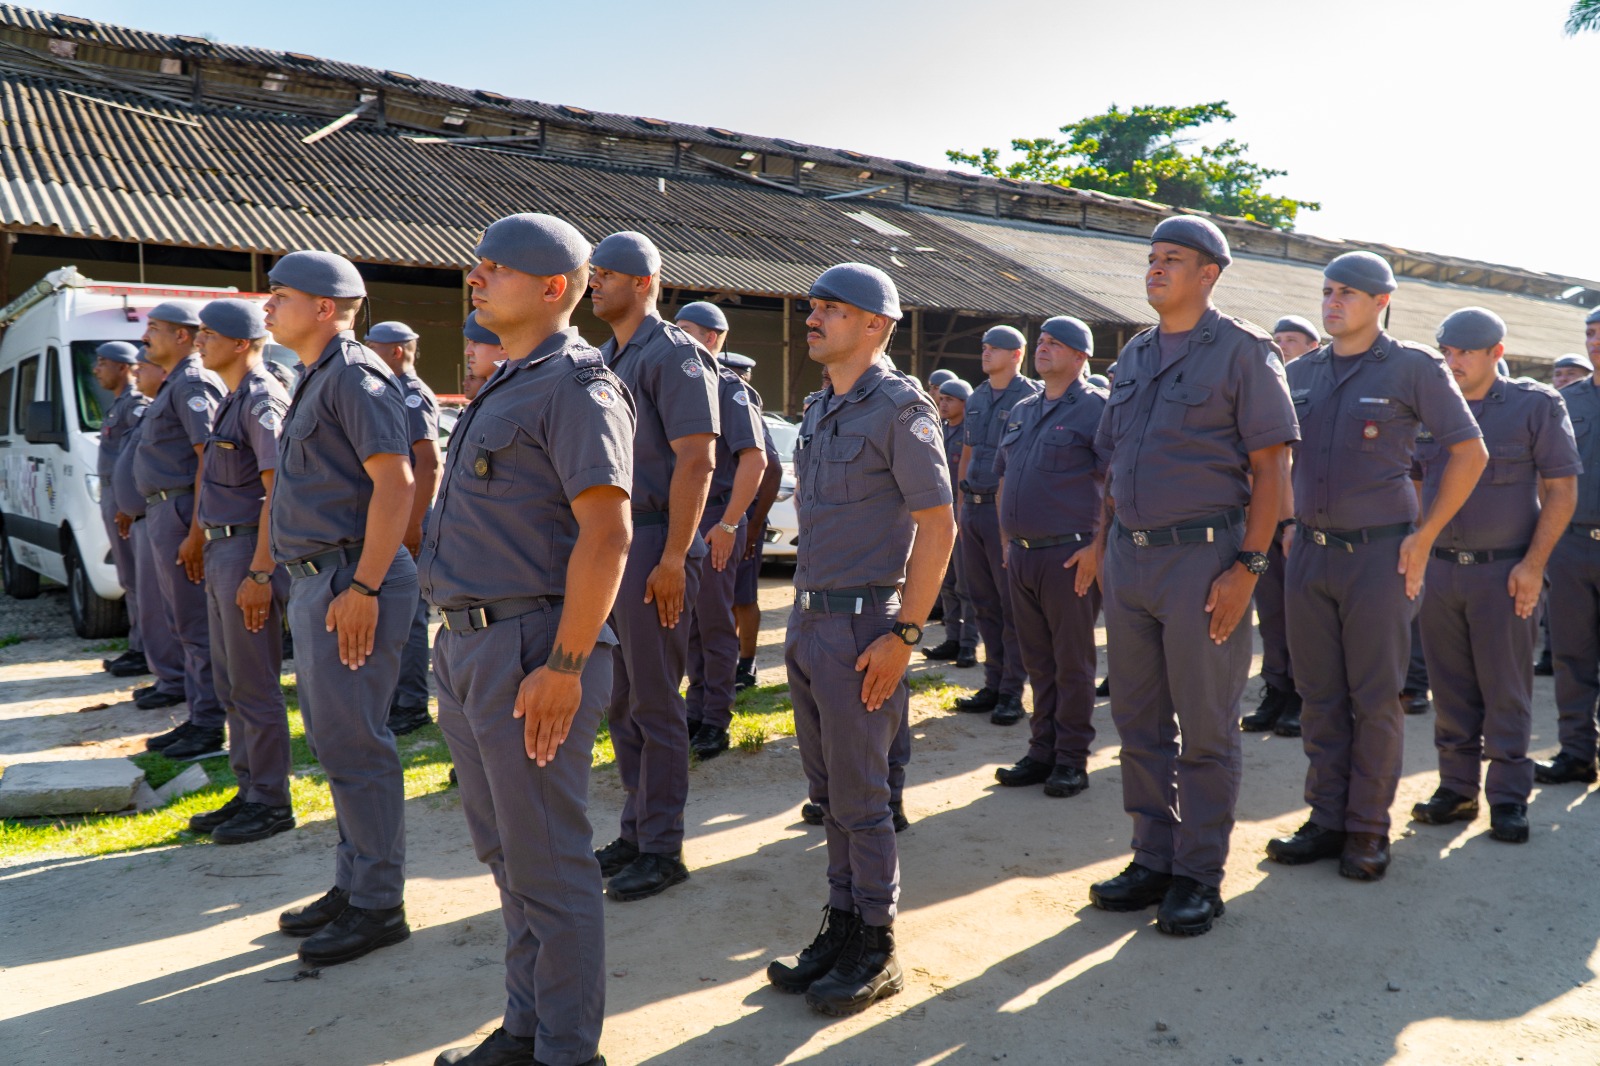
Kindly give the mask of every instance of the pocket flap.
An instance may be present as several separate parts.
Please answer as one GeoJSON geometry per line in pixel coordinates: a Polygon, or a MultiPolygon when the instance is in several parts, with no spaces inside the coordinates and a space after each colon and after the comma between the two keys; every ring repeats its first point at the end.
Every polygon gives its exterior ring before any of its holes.
{"type": "Polygon", "coordinates": [[[853,460],[859,456],[864,444],[864,438],[859,436],[842,436],[836,435],[824,438],[821,452],[822,458],[828,461],[845,462],[853,460]]]}
{"type": "Polygon", "coordinates": [[[480,415],[474,422],[469,431],[470,444],[474,447],[490,451],[496,451],[509,447],[513,442],[520,428],[516,423],[494,416],[480,415]]]}
{"type": "Polygon", "coordinates": [[[1208,387],[1174,381],[1166,390],[1166,394],[1169,399],[1187,406],[1196,406],[1205,402],[1211,394],[1212,389],[1208,387]]]}
{"type": "Polygon", "coordinates": [[[293,439],[302,441],[310,437],[316,430],[319,421],[313,416],[303,415],[293,420],[286,430],[287,434],[293,439]]]}

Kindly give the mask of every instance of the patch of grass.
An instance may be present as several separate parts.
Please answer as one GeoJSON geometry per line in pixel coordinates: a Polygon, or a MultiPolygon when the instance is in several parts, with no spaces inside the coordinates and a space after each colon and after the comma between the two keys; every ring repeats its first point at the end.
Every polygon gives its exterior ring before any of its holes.
{"type": "Polygon", "coordinates": [[[90,646],[89,651],[97,653],[124,652],[128,651],[128,641],[125,637],[106,641],[90,646]]]}
{"type": "Polygon", "coordinates": [[[2,649],[16,645],[31,639],[31,637],[26,635],[15,632],[10,632],[0,636],[0,649],[2,649]]]}

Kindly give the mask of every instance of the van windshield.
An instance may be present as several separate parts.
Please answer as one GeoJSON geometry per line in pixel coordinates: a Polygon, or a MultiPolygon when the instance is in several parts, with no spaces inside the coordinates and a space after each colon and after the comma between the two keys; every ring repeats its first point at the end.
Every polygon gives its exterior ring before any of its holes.
{"type": "Polygon", "coordinates": [[[96,351],[104,341],[79,341],[71,342],[73,380],[80,428],[85,431],[100,431],[104,416],[114,399],[113,394],[101,387],[95,378],[93,368],[97,358],[96,351]]]}

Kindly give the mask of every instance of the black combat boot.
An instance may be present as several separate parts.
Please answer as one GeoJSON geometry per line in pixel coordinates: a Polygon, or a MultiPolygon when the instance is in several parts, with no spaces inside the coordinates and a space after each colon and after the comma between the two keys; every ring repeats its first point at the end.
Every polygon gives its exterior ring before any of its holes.
{"type": "Polygon", "coordinates": [[[875,926],[861,922],[854,929],[832,970],[814,982],[806,992],[806,1003],[818,1012],[832,1016],[843,1016],[857,1013],[878,1000],[898,993],[904,986],[903,974],[895,952],[895,944],[892,925],[875,926]]]}
{"type": "Polygon", "coordinates": [[[823,921],[812,943],[796,955],[781,958],[770,963],[767,972],[769,982],[782,991],[794,994],[805,993],[814,982],[832,970],[859,921],[854,912],[831,907],[824,907],[823,921]]]}

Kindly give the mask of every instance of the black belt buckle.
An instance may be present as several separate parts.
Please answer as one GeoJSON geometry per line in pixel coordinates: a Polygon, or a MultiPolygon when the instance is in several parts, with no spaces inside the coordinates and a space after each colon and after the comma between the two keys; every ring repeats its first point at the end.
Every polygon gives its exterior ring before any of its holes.
{"type": "Polygon", "coordinates": [[[1130,531],[1130,538],[1135,545],[1142,548],[1150,546],[1150,537],[1148,531],[1138,530],[1130,531]]]}
{"type": "Polygon", "coordinates": [[[1320,530],[1311,530],[1311,537],[1314,543],[1320,546],[1327,546],[1328,539],[1326,533],[1320,530]]]}
{"type": "Polygon", "coordinates": [[[1472,551],[1459,551],[1457,554],[1457,563],[1461,565],[1474,565],[1477,561],[1477,553],[1472,551]]]}
{"type": "Polygon", "coordinates": [[[487,628],[490,623],[485,606],[457,611],[441,611],[442,622],[445,628],[450,631],[473,631],[487,628]],[[451,622],[452,614],[460,618],[462,623],[459,627],[451,622]]]}

